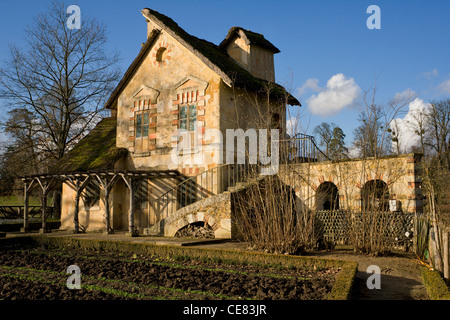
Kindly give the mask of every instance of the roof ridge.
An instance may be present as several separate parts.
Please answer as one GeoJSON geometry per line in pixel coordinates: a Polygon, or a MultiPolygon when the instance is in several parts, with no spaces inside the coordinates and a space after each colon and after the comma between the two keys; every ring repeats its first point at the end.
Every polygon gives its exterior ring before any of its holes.
{"type": "Polygon", "coordinates": [[[218,45],[223,51],[231,40],[235,34],[241,30],[245,35],[250,44],[252,43],[267,49],[273,52],[273,53],[277,53],[282,52],[268,40],[264,36],[262,33],[255,32],[251,30],[238,26],[235,26],[230,28],[227,35],[223,41],[218,45]]]}
{"type": "MultiPolygon", "coordinates": [[[[207,40],[198,38],[188,33],[182,28],[172,19],[154,10],[145,8],[141,11],[145,18],[151,20],[185,46],[211,69],[218,74],[227,85],[246,89],[256,92],[264,92],[267,87],[271,82],[254,76],[231,58],[228,53],[217,45],[207,40]]],[[[143,47],[108,100],[106,107],[113,108],[114,102],[122,90],[141,63],[147,51],[159,34],[159,29],[156,35],[154,29],[143,47]]],[[[271,94],[274,98],[279,99],[286,97],[286,91],[282,86],[275,83],[275,90],[272,90],[271,94]]],[[[288,93],[288,103],[292,105],[300,105],[300,102],[294,97],[288,93]]]]}

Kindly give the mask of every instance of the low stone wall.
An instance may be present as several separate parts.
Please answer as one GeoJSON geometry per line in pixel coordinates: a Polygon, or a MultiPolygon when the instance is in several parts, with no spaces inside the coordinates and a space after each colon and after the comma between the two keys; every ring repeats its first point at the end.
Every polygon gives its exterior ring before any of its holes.
{"type": "Polygon", "coordinates": [[[161,220],[160,222],[149,228],[144,230],[144,234],[173,237],[179,229],[196,222],[203,222],[208,224],[214,231],[215,238],[232,238],[231,223],[231,192],[225,192],[218,195],[207,198],[185,207],[177,211],[165,219],[161,220]]]}

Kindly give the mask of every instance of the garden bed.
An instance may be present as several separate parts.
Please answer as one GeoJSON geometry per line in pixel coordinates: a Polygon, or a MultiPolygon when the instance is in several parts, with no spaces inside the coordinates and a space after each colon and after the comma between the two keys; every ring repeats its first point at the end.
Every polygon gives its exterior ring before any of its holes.
{"type": "Polygon", "coordinates": [[[110,243],[100,241],[37,237],[16,245],[9,240],[8,245],[0,246],[0,299],[97,299],[174,299],[178,300],[235,299],[269,299],[276,300],[345,299],[349,292],[356,268],[355,264],[319,259],[227,251],[138,244],[110,243]],[[66,272],[69,265],[77,265],[81,271],[81,289],[67,289],[66,282],[69,276],[66,272]]]}

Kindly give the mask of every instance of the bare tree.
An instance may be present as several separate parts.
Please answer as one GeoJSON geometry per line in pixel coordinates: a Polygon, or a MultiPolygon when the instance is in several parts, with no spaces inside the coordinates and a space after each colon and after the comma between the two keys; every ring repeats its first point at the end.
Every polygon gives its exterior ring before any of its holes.
{"type": "Polygon", "coordinates": [[[321,124],[315,127],[313,131],[314,135],[318,138],[319,142],[319,145],[325,148],[325,153],[328,157],[329,156],[330,150],[330,144],[333,138],[333,130],[337,126],[333,123],[322,122],[321,124]]]}
{"type": "Polygon", "coordinates": [[[366,91],[363,96],[365,108],[360,114],[359,118],[360,126],[355,129],[354,133],[355,137],[354,142],[354,146],[359,150],[360,156],[364,158],[369,157],[379,157],[390,153],[391,149],[392,141],[390,137],[389,131],[395,118],[404,113],[405,107],[411,103],[416,97],[415,93],[411,91],[397,95],[385,104],[380,104],[376,102],[376,95],[377,89],[376,85],[371,89],[366,91]]]}
{"type": "Polygon", "coordinates": [[[409,126],[411,130],[413,130],[416,135],[419,136],[420,150],[421,153],[425,155],[426,154],[425,150],[426,144],[425,146],[426,135],[428,132],[428,121],[429,117],[426,110],[423,108],[411,114],[412,117],[414,121],[409,123],[409,126]]]}
{"type": "Polygon", "coordinates": [[[448,169],[450,169],[450,156],[449,152],[450,144],[450,99],[449,98],[438,101],[432,101],[430,110],[429,110],[427,119],[429,128],[429,135],[432,142],[427,144],[434,149],[439,160],[439,165],[448,169]]]}
{"type": "MultiPolygon", "coordinates": [[[[93,19],[83,16],[81,29],[69,29],[66,25],[67,18],[66,7],[62,2],[53,2],[46,13],[37,16],[26,30],[25,48],[10,45],[10,58],[0,70],[0,97],[6,99],[11,109],[26,110],[32,114],[33,123],[21,122],[22,127],[33,131],[33,147],[36,152],[43,153],[54,159],[60,159],[72,145],[78,141],[101,117],[104,103],[119,77],[119,71],[115,66],[119,56],[115,53],[111,54],[105,46],[107,41],[105,27],[93,19]]],[[[13,118],[3,124],[6,131],[15,136],[21,127],[13,118]]],[[[10,113],[10,117],[15,117],[15,113],[10,113]]]]}
{"type": "Polygon", "coordinates": [[[394,119],[391,124],[390,128],[386,129],[391,135],[391,140],[392,142],[395,146],[395,151],[397,155],[400,155],[402,151],[402,146],[400,140],[401,140],[402,132],[398,119],[394,119]]]}

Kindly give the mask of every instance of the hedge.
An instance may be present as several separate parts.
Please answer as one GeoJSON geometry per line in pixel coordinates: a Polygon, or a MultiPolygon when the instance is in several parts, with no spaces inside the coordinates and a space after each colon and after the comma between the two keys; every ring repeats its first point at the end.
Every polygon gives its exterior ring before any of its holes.
{"type": "Polygon", "coordinates": [[[421,266],[421,274],[423,282],[427,290],[430,300],[450,300],[450,292],[448,287],[438,271],[433,269],[431,271],[428,267],[421,266]]]}

